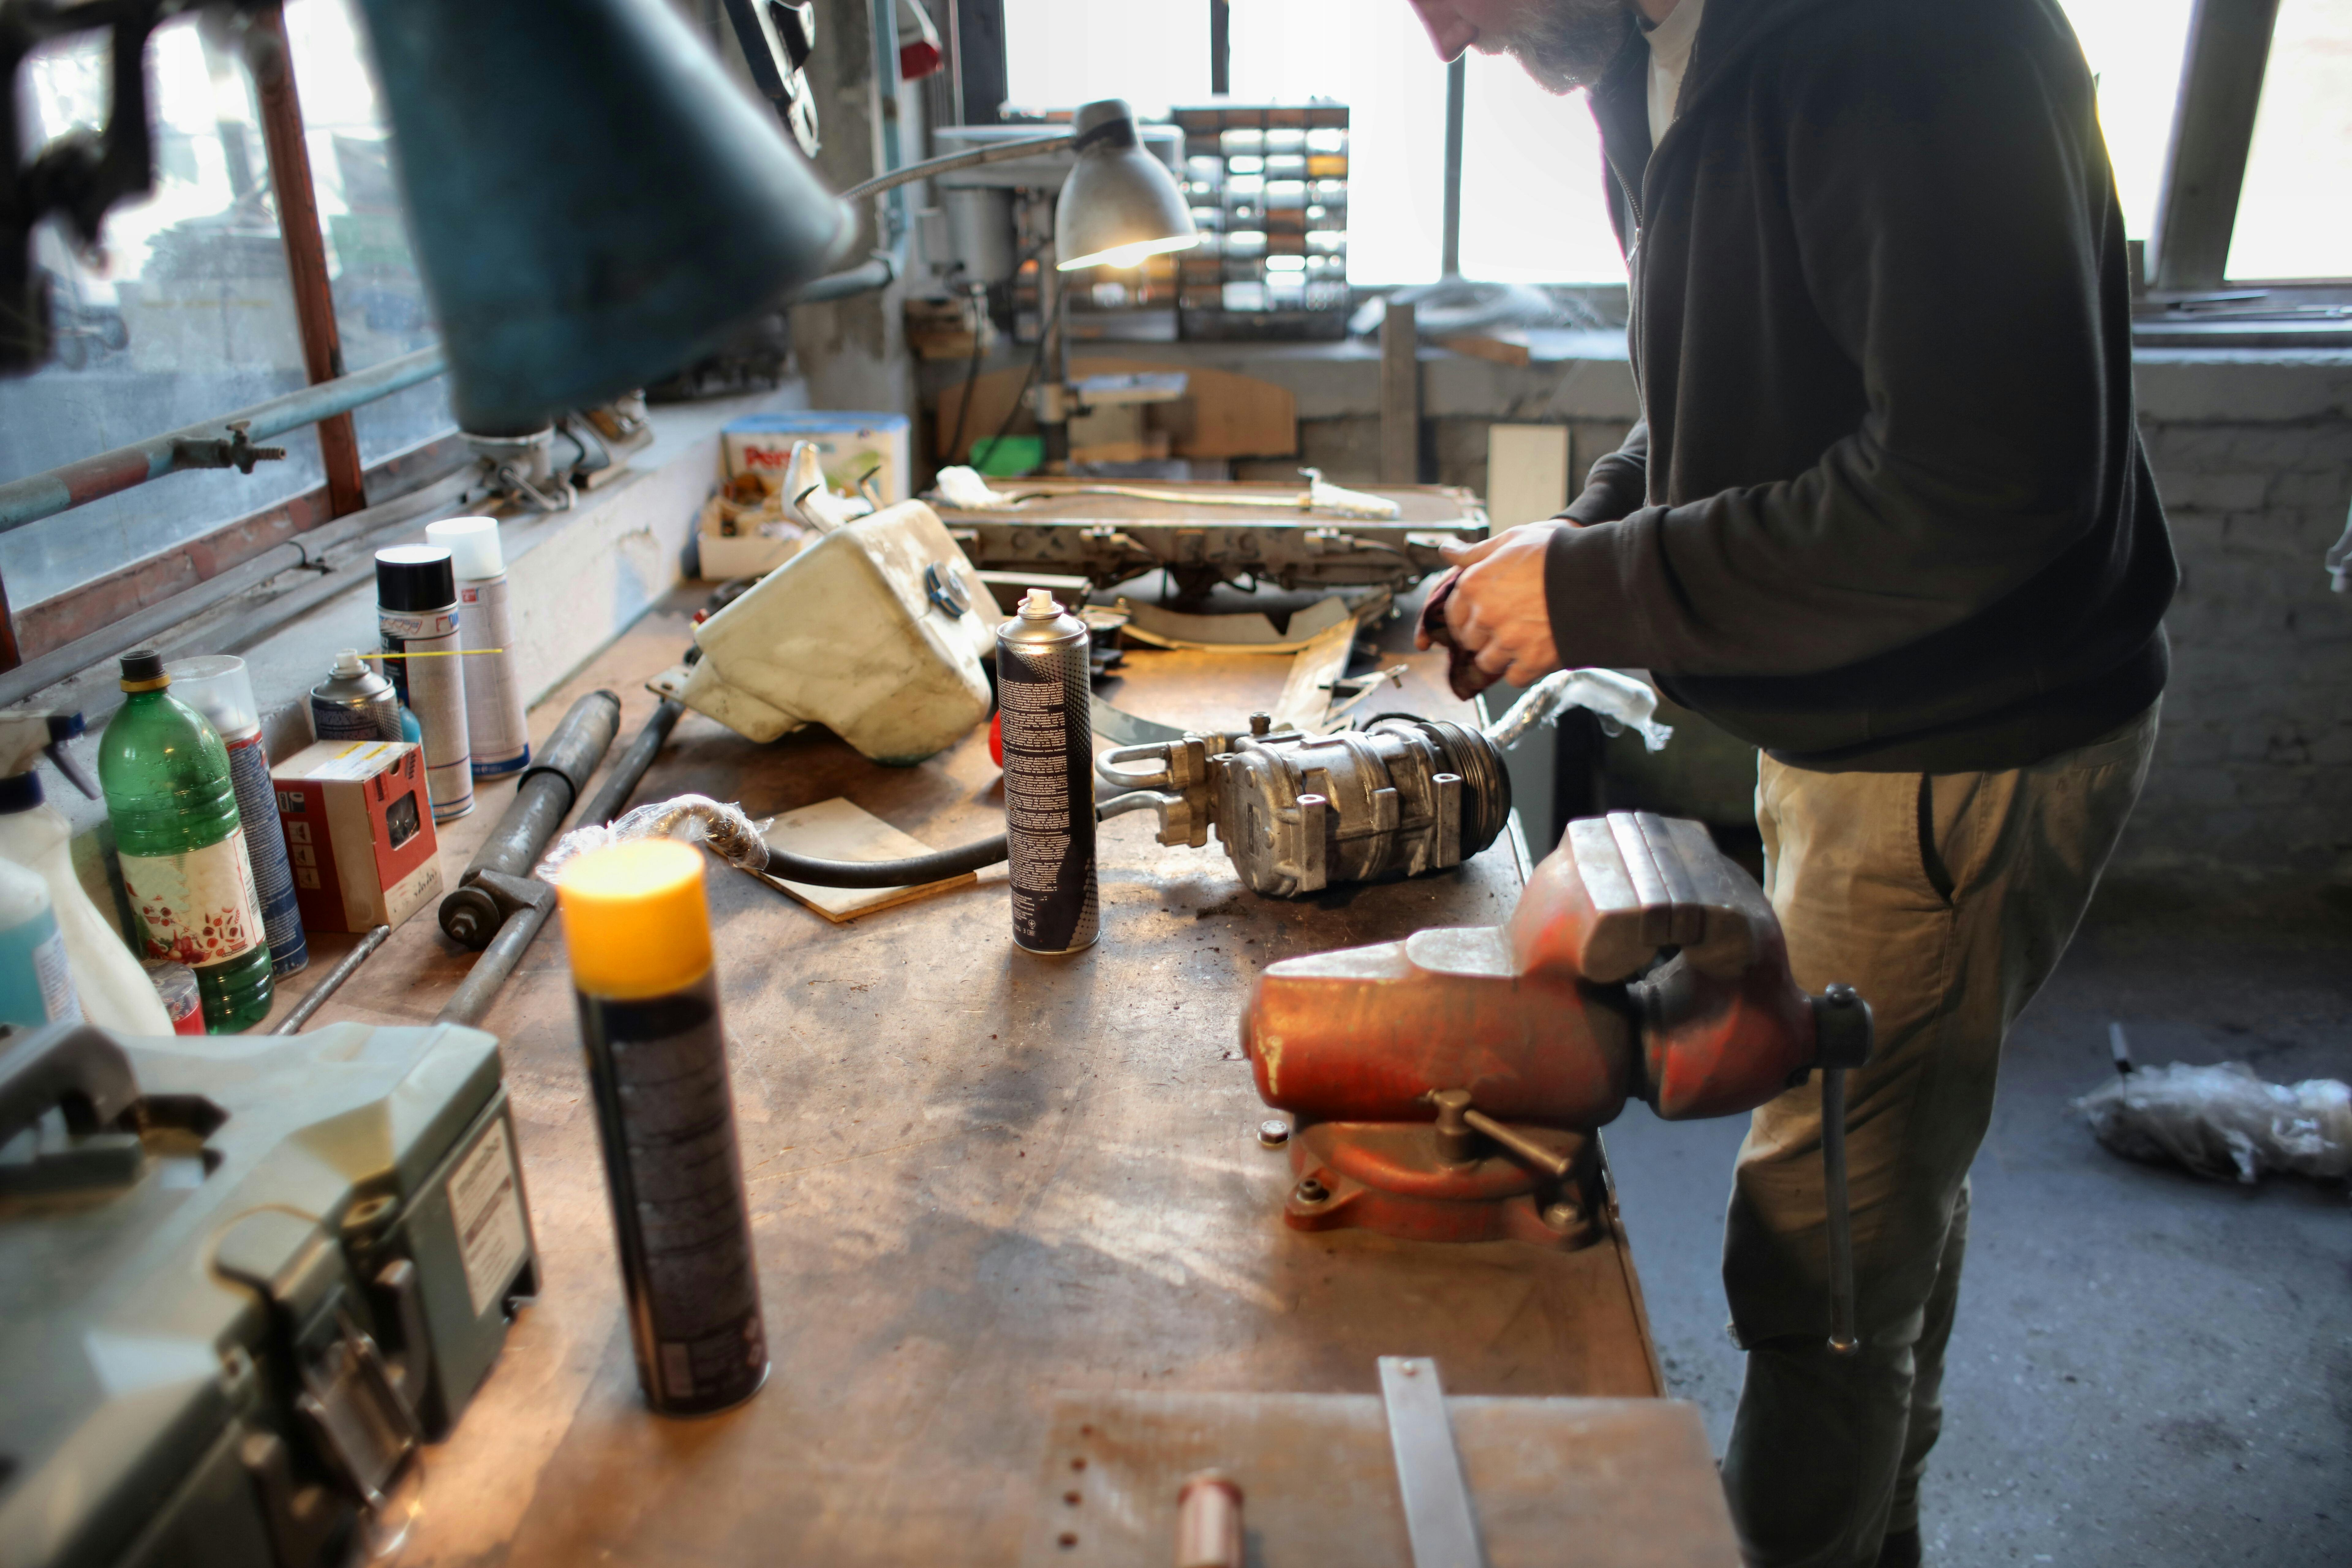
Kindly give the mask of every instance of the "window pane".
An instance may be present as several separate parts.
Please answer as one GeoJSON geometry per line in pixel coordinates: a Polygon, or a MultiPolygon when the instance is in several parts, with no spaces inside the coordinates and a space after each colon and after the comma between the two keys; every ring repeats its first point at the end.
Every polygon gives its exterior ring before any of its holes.
{"type": "MultiPolygon", "coordinates": [[[[36,233],[35,261],[52,274],[58,359],[31,376],[0,381],[0,479],[16,479],[295,390],[306,382],[283,246],[268,195],[263,145],[242,64],[199,36],[197,18],[180,18],[156,30],[147,57],[157,156],[153,194],[108,217],[103,261],[78,256],[49,225],[36,233]]],[[[314,436],[306,429],[284,438],[288,460],[260,465],[249,478],[229,469],[177,475],[0,536],[0,571],[19,610],[322,483],[314,436]]],[[[21,79],[33,142],[104,121],[109,99],[104,35],[82,35],[35,50],[21,79]]]]}
{"type": "MultiPolygon", "coordinates": [[[[1301,103],[1318,96],[1349,105],[1349,281],[1357,286],[1429,282],[1438,278],[1442,235],[1445,74],[1412,8],[1401,0],[1234,0],[1231,15],[1231,79],[1234,101],[1301,103]]],[[[1185,4],[1169,7],[1187,16],[1200,15],[1204,33],[1206,6],[1185,4]]]]}
{"type": "MultiPolygon", "coordinates": [[[[394,157],[362,34],[351,0],[289,0],[283,12],[306,128],[306,142],[327,248],[340,339],[347,369],[355,372],[432,344],[436,336],[399,204],[394,157]]],[[[363,465],[371,466],[455,430],[445,376],[358,409],[353,416],[363,465]]]]}
{"type": "Polygon", "coordinates": [[[1521,283],[1623,282],[1627,274],[1608,217],[1600,138],[1583,93],[1557,97],[1537,86],[1514,60],[1475,54],[1470,55],[1465,94],[1462,255],[1464,275],[1479,280],[1521,283]]]}
{"type": "Polygon", "coordinates": [[[2352,272],[2352,0],[2283,0],[2277,16],[2226,272],[2237,279],[2340,279],[2352,272]]]}
{"type": "Polygon", "coordinates": [[[2179,90],[2192,0],[2061,0],[2098,82],[2100,117],[2114,167],[2128,236],[2146,239],[2151,232],[2179,90]]]}
{"type": "Polygon", "coordinates": [[[1103,98],[1124,98],[1142,115],[1160,117],[1173,104],[1206,100],[1211,84],[1208,43],[1208,6],[1197,0],[1004,0],[1004,18],[1009,102],[1029,109],[1066,108],[1103,98]]]}

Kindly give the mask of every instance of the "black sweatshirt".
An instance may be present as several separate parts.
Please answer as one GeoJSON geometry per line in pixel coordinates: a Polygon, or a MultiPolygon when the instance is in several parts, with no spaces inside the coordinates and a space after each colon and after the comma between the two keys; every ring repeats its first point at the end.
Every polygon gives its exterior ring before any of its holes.
{"type": "Polygon", "coordinates": [[[2135,425],[2125,235],[2085,61],[2054,0],[1708,0],[1675,122],[1653,154],[1645,109],[1646,47],[1633,38],[1592,94],[1634,288],[1631,353],[1646,416],[1621,450],[1598,461],[1546,556],[1548,606],[1562,665],[1645,668],[1673,697],[1783,761],[1811,769],[1951,772],[2021,767],[2091,740],[2145,710],[2163,689],[2168,658],[2159,621],[2179,580],[2168,531],[2135,425]]]}

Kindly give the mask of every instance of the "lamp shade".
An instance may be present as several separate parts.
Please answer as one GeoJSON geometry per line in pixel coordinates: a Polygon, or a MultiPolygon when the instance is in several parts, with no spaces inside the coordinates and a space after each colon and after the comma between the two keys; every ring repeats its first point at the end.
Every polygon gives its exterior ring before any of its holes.
{"type": "Polygon", "coordinates": [[[1188,205],[1169,169],[1139,146],[1131,110],[1124,100],[1105,100],[1080,106],[1073,119],[1076,165],[1063,185],[1056,206],[1055,246],[1059,271],[1094,266],[1132,266],[1152,254],[1185,249],[1200,242],[1188,205]]]}
{"type": "Polygon", "coordinates": [[[727,78],[711,50],[663,0],[362,0],[394,135],[410,231],[449,363],[456,415],[467,432],[512,436],[543,427],[555,411],[588,406],[669,374],[713,351],[740,321],[773,309],[796,288],[832,268],[855,239],[856,221],[775,123],[727,78]]]}

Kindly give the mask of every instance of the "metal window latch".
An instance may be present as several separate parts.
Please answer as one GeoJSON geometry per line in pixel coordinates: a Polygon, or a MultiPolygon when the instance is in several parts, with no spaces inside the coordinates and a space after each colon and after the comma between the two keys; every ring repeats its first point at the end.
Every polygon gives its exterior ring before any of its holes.
{"type": "Polygon", "coordinates": [[[1435,1363],[1426,1358],[1381,1357],[1378,1366],[1414,1568],[1485,1568],[1486,1563],[1435,1363]]]}

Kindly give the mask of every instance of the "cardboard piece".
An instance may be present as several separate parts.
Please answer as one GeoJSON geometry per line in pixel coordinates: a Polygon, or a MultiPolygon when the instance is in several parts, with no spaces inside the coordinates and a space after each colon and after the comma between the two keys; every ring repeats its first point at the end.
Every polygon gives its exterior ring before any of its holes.
{"type": "MultiPolygon", "coordinates": [[[[895,828],[842,797],[835,797],[782,815],[762,826],[763,837],[772,847],[811,858],[847,861],[877,861],[905,858],[932,853],[931,847],[895,828]]],[[[764,873],[753,873],[759,879],[791,895],[835,923],[977,880],[976,873],[969,872],[929,884],[877,889],[836,889],[793,882],[764,873]]]]}

